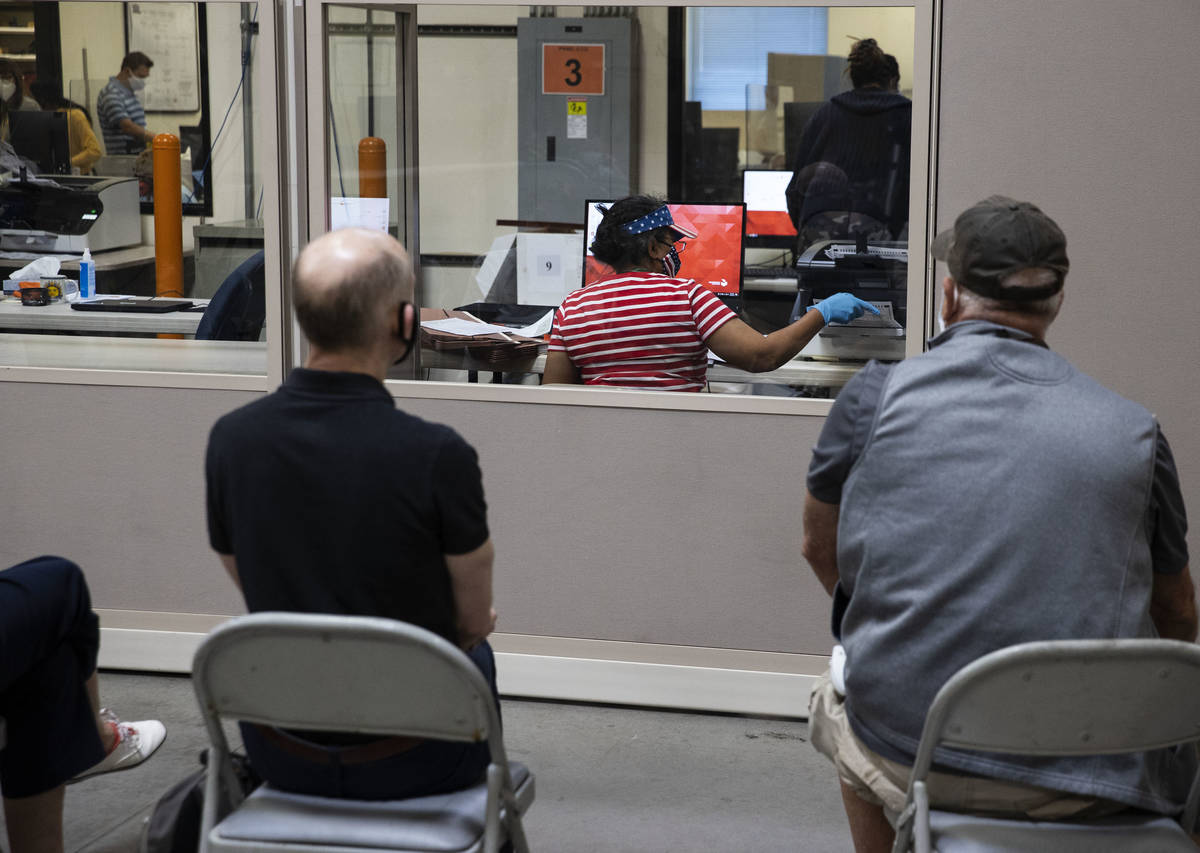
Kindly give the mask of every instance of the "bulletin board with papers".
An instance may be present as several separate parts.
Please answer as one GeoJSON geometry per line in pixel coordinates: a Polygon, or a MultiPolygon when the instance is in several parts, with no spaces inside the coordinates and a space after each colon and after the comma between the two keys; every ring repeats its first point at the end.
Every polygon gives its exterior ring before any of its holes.
{"type": "Polygon", "coordinates": [[[201,107],[201,90],[199,60],[198,16],[196,4],[191,2],[169,3],[148,3],[130,2],[126,4],[127,24],[127,50],[144,52],[154,63],[145,93],[144,109],[148,112],[198,112],[201,107]]]}

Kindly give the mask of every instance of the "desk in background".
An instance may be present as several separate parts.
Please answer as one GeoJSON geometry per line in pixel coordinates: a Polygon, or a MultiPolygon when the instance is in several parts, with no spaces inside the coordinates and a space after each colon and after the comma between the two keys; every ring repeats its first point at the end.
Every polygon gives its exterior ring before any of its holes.
{"type": "Polygon", "coordinates": [[[13,299],[0,300],[0,330],[25,330],[49,332],[98,333],[132,333],[149,335],[163,333],[193,335],[204,313],[199,311],[186,312],[178,311],[161,313],[75,311],[68,303],[59,302],[44,306],[26,306],[13,299]]]}
{"type": "MultiPolygon", "coordinates": [[[[126,248],[94,253],[97,290],[99,294],[120,294],[138,296],[155,296],[155,247],[150,245],[140,245],[126,248]]],[[[27,265],[30,259],[0,258],[0,278],[6,278],[11,273],[27,265]]],[[[184,250],[184,288],[186,293],[194,276],[193,250],[184,250]]],[[[79,278],[79,257],[61,260],[60,272],[70,278],[79,278]]]]}
{"type": "MultiPolygon", "coordinates": [[[[726,364],[718,363],[709,366],[707,376],[709,382],[749,385],[774,385],[840,388],[862,367],[860,363],[841,363],[806,360],[793,360],[775,370],[764,373],[750,373],[726,364]]],[[[420,368],[466,371],[470,373],[492,372],[492,383],[502,382],[505,374],[543,374],[546,356],[544,351],[536,355],[498,362],[490,362],[474,358],[464,351],[440,351],[422,347],[420,368]]]]}

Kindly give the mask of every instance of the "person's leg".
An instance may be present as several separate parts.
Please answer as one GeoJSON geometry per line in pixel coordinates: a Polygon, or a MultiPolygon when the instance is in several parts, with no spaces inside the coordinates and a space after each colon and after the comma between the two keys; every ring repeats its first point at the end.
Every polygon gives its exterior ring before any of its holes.
{"type": "Polygon", "coordinates": [[[93,672],[86,682],[85,686],[97,729],[106,755],[111,752],[116,743],[118,732],[117,726],[109,721],[102,718],[98,682],[98,672],[93,672]]]}
{"type": "Polygon", "coordinates": [[[0,753],[0,789],[3,793],[7,829],[13,851],[61,851],[63,787],[73,774],[104,756],[85,683],[88,674],[94,671],[99,638],[98,625],[82,573],[76,565],[60,558],[41,556],[0,573],[0,712],[7,720],[8,743],[0,753]]]}
{"type": "MultiPolygon", "coordinates": [[[[90,737],[91,723],[78,666],[81,656],[85,658],[93,630],[98,643],[98,626],[92,619],[86,587],[77,566],[65,560],[44,556],[0,572],[0,705],[8,726],[8,745],[0,754],[0,779],[7,832],[12,853],[62,853],[63,784],[74,768],[46,755],[58,744],[74,744],[70,727],[76,719],[84,721],[84,730],[90,737]]],[[[85,740],[80,761],[92,759],[85,740]]]]}
{"type": "Polygon", "coordinates": [[[4,798],[4,814],[11,853],[63,853],[62,827],[63,817],[64,785],[51,790],[37,795],[18,798],[4,798]]]}
{"type": "Polygon", "coordinates": [[[886,818],[881,805],[868,803],[860,798],[849,785],[841,781],[841,791],[844,808],[847,816],[856,853],[886,853],[891,850],[895,837],[895,831],[886,818]]]}

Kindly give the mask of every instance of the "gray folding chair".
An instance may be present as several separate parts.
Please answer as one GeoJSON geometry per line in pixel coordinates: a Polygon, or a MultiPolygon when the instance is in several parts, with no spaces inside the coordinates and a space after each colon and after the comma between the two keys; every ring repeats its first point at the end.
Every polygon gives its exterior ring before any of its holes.
{"type": "Polygon", "coordinates": [[[210,739],[200,851],[353,851],[357,849],[411,853],[495,853],[506,840],[519,852],[528,850],[520,818],[534,799],[534,778],[525,767],[507,761],[495,706],[485,679],[466,655],[444,639],[419,627],[389,619],[288,613],[258,613],[233,619],[214,630],[197,649],[193,665],[193,681],[210,739]],[[362,801],[293,794],[263,785],[243,800],[235,778],[222,718],[287,728],[411,736],[474,742],[487,741],[492,755],[485,781],[463,791],[394,801],[362,801]]]}
{"type": "Polygon", "coordinates": [[[1050,756],[1095,755],[1145,751],[1200,740],[1200,646],[1169,640],[1082,640],[1026,643],[995,651],[962,668],[939,690],[928,712],[912,770],[905,808],[898,819],[894,853],[915,849],[917,853],[963,851],[986,853],[993,851],[1052,850],[1058,853],[1117,851],[1121,853],[1166,853],[1197,850],[1185,831],[1194,828],[1200,796],[1200,775],[1194,780],[1181,820],[1135,812],[1091,821],[1059,822],[989,818],[930,809],[925,781],[937,746],[1001,753],[1050,756]]]}

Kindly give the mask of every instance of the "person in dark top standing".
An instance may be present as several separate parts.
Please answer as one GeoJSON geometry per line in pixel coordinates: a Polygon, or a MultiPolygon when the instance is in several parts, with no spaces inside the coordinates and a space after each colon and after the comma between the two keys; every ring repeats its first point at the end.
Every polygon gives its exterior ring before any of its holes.
{"type": "MultiPolygon", "coordinates": [[[[277,391],[220,418],[211,432],[206,459],[209,539],[252,612],[270,610],[389,617],[427,628],[466,650],[496,691],[494,661],[486,638],[496,624],[491,595],[493,555],[480,470],[474,450],[453,429],[400,412],[383,384],[389,366],[408,357],[418,332],[412,302],[414,278],[409,256],[396,240],[380,232],[346,228],[320,237],[302,251],[295,267],[295,311],[311,349],[304,367],[295,369],[277,391]]],[[[475,783],[488,765],[487,745],[282,730],[243,724],[243,739],[252,764],[265,779],[284,790],[338,797],[388,799],[454,790],[475,783]]]]}
{"type": "Polygon", "coordinates": [[[799,234],[798,253],[819,240],[861,237],[871,240],[898,240],[906,234],[911,140],[911,100],[898,93],[899,69],[895,58],[884,52],[873,38],[855,42],[849,54],[847,69],[854,89],[835,96],[815,112],[804,127],[797,150],[790,153],[793,177],[786,190],[788,211],[799,234]]]}

